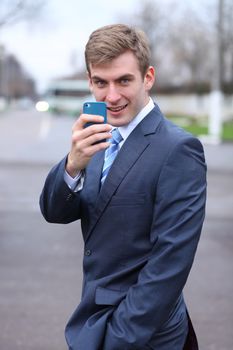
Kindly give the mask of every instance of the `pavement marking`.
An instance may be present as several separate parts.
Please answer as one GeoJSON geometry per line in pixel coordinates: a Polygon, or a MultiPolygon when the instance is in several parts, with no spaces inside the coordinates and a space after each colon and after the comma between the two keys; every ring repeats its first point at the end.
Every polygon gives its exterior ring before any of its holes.
{"type": "Polygon", "coordinates": [[[49,114],[45,114],[43,117],[41,122],[39,131],[38,136],[39,139],[42,140],[46,139],[50,131],[52,124],[52,119],[50,115],[49,114]]]}

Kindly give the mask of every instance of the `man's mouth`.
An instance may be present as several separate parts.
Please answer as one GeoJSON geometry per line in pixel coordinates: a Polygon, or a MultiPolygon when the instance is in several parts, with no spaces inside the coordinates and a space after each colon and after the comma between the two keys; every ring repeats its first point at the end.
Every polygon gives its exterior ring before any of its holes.
{"type": "Polygon", "coordinates": [[[122,106],[111,107],[107,107],[107,109],[113,112],[119,112],[126,108],[128,104],[126,104],[122,106]]]}

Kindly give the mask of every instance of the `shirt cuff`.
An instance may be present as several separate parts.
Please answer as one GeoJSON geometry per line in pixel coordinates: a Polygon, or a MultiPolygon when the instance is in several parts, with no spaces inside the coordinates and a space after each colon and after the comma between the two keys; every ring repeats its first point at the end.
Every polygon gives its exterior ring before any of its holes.
{"type": "Polygon", "coordinates": [[[72,191],[76,192],[80,191],[83,187],[84,177],[84,172],[82,171],[79,172],[74,178],[69,175],[65,169],[64,176],[64,180],[68,186],[72,191]]]}

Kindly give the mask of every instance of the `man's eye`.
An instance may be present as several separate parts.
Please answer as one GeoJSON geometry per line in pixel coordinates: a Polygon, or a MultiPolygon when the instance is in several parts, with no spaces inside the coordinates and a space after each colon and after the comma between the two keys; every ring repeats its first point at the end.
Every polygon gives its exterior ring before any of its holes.
{"type": "Polygon", "coordinates": [[[96,82],[95,80],[95,85],[97,85],[97,87],[101,87],[100,88],[105,86],[105,82],[101,80],[97,80],[96,82]]]}
{"type": "Polygon", "coordinates": [[[128,85],[129,83],[129,79],[121,79],[121,84],[124,85],[128,85]]]}

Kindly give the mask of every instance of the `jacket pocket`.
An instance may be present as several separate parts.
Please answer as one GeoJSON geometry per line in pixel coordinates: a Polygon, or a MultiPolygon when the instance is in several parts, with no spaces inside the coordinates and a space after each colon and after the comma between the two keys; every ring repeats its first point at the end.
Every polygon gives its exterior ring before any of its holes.
{"type": "Polygon", "coordinates": [[[95,296],[95,303],[98,305],[110,305],[114,306],[119,304],[124,297],[126,296],[126,292],[125,291],[121,291],[113,290],[101,287],[97,287],[96,289],[95,296]]]}

